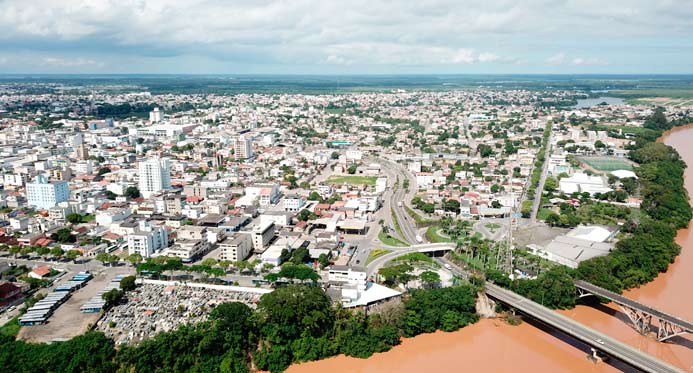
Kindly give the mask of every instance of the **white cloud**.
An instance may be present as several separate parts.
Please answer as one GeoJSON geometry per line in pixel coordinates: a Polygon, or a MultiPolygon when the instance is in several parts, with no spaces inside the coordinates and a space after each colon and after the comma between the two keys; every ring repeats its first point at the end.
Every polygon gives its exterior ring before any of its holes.
{"type": "Polygon", "coordinates": [[[604,65],[608,65],[608,62],[602,59],[596,58],[590,58],[576,57],[578,58],[574,58],[571,62],[572,65],[585,66],[604,65]]]}
{"type": "Polygon", "coordinates": [[[559,65],[563,64],[566,60],[566,55],[563,53],[559,53],[557,54],[552,56],[547,59],[546,62],[551,65],[559,65]]]}
{"type": "Polygon", "coordinates": [[[499,60],[499,57],[495,54],[487,52],[483,52],[485,53],[481,53],[478,58],[480,62],[494,62],[499,60]]]}
{"type": "Polygon", "coordinates": [[[39,65],[45,66],[64,67],[77,67],[90,66],[103,67],[105,64],[102,62],[96,61],[92,59],[78,58],[72,58],[50,57],[45,57],[40,60],[39,65]]]}
{"type": "MultiPolygon", "coordinates": [[[[393,3],[387,0],[253,0],[98,0],[0,0],[0,50],[31,51],[37,54],[50,54],[58,50],[67,54],[86,56],[96,62],[99,55],[109,54],[128,57],[164,57],[197,56],[222,62],[257,64],[393,65],[447,65],[540,63],[547,50],[562,50],[571,54],[559,53],[543,61],[556,66],[583,66],[606,65],[616,52],[609,46],[628,48],[634,54],[657,37],[668,41],[685,40],[693,33],[693,1],[604,0],[528,0],[520,2],[509,0],[489,0],[482,2],[467,0],[403,0],[393,3]],[[593,57],[597,47],[600,55],[593,57]]],[[[72,67],[93,66],[85,61],[81,64],[72,62],[72,67]]]]}

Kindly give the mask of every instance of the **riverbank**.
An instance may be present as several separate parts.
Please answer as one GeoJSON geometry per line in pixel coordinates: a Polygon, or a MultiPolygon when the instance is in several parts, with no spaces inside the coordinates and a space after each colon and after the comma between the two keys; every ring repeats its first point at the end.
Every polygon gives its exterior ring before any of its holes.
{"type": "MultiPolygon", "coordinates": [[[[433,369],[437,372],[456,372],[464,369],[500,372],[516,372],[528,366],[537,372],[573,371],[586,372],[606,372],[618,370],[607,364],[601,363],[595,364],[587,360],[584,351],[549,333],[525,322],[518,326],[511,326],[502,321],[486,319],[453,333],[438,332],[405,339],[402,344],[385,353],[379,353],[368,359],[357,359],[341,356],[319,361],[291,366],[289,373],[314,373],[328,371],[332,373],[418,372],[433,369]]],[[[652,336],[642,336],[632,328],[626,316],[613,303],[595,306],[578,305],[574,309],[559,311],[565,315],[687,371],[693,371],[693,338],[686,336],[673,338],[670,343],[657,342],[652,336]]],[[[658,275],[654,280],[637,288],[625,291],[624,295],[688,320],[693,320],[693,300],[690,296],[690,287],[693,282],[693,230],[689,227],[677,231],[676,242],[683,248],[667,271],[658,275]]],[[[688,167],[684,170],[684,183],[689,195],[693,195],[693,132],[693,123],[667,131],[657,140],[675,148],[688,167]]]]}
{"type": "Polygon", "coordinates": [[[384,353],[378,353],[367,359],[352,358],[342,355],[324,360],[293,365],[285,372],[294,373],[348,372],[353,373],[418,373],[423,371],[448,372],[473,371],[514,372],[523,371],[523,367],[530,367],[537,372],[614,372],[618,370],[606,364],[595,364],[588,360],[586,353],[566,343],[559,341],[553,336],[528,323],[512,326],[501,320],[495,319],[483,319],[454,333],[437,332],[404,339],[401,344],[384,353]]]}

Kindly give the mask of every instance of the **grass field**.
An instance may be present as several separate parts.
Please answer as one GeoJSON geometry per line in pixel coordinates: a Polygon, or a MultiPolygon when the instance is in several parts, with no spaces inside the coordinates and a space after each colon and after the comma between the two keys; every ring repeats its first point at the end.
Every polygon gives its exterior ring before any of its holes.
{"type": "Polygon", "coordinates": [[[492,223],[488,223],[484,225],[484,227],[493,233],[498,229],[502,227],[501,226],[500,224],[492,223]]]}
{"type": "Polygon", "coordinates": [[[633,170],[632,164],[625,160],[621,158],[615,157],[586,157],[579,159],[582,161],[592,167],[598,170],[603,171],[626,170],[633,170]]]}
{"type": "Polygon", "coordinates": [[[376,184],[377,176],[360,176],[346,175],[344,176],[330,176],[327,180],[328,183],[339,184],[345,184],[343,183],[354,185],[364,185],[373,186],[376,184]]]}
{"type": "Polygon", "coordinates": [[[550,209],[546,208],[540,208],[540,209],[537,214],[537,219],[540,220],[546,220],[549,215],[554,212],[550,209]]]}
{"type": "Polygon", "coordinates": [[[406,247],[408,244],[386,233],[381,230],[378,235],[378,239],[384,244],[390,246],[406,247]]]}
{"type": "Polygon", "coordinates": [[[453,241],[449,238],[443,236],[438,233],[439,227],[437,226],[430,226],[427,228],[426,235],[432,243],[448,243],[453,241]]]}
{"type": "Polygon", "coordinates": [[[379,257],[389,253],[393,251],[390,250],[381,248],[376,248],[372,250],[371,251],[367,259],[366,264],[367,265],[374,260],[379,257]]]}

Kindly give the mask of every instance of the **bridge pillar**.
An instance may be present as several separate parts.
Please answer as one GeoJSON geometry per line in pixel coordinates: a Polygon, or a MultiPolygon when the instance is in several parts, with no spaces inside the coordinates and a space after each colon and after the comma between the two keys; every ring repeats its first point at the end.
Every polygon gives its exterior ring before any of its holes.
{"type": "Polygon", "coordinates": [[[652,316],[641,311],[624,305],[619,304],[619,306],[623,312],[627,315],[633,324],[634,328],[641,334],[646,335],[650,330],[652,316]]]}
{"type": "Polygon", "coordinates": [[[592,347],[591,350],[591,354],[587,357],[595,363],[601,362],[605,359],[600,355],[600,353],[597,349],[592,347]]]}
{"type": "Polygon", "coordinates": [[[658,341],[662,342],[670,338],[687,333],[687,331],[681,327],[677,325],[667,321],[658,318],[659,324],[658,334],[657,337],[658,341]]]}

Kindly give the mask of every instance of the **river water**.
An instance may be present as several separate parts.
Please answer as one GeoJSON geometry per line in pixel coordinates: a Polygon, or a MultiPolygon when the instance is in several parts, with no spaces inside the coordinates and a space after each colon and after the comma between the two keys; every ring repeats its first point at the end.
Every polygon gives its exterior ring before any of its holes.
{"type": "MultiPolygon", "coordinates": [[[[404,340],[402,344],[385,353],[376,354],[367,360],[340,356],[320,361],[294,365],[288,369],[289,373],[392,373],[481,371],[490,372],[609,372],[624,369],[622,365],[596,364],[587,359],[584,346],[543,330],[532,324],[525,322],[518,326],[511,326],[499,320],[483,320],[454,333],[438,332],[404,340]]],[[[693,336],[689,335],[674,338],[668,343],[657,342],[652,336],[642,336],[631,328],[626,316],[613,304],[595,307],[580,306],[562,313],[574,319],[655,356],[689,372],[693,372],[693,336]]],[[[693,320],[693,228],[679,230],[676,240],[682,247],[681,254],[666,272],[647,285],[625,292],[624,295],[689,321],[693,320]]],[[[685,173],[685,183],[689,194],[693,195],[693,142],[693,125],[670,130],[661,140],[676,149],[689,166],[685,173]]]]}

